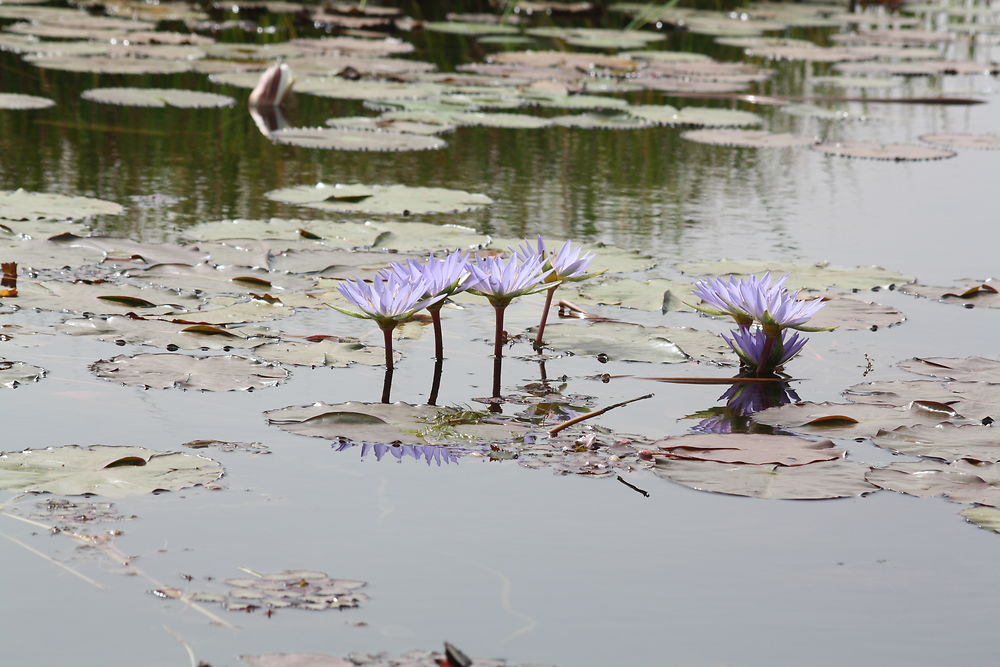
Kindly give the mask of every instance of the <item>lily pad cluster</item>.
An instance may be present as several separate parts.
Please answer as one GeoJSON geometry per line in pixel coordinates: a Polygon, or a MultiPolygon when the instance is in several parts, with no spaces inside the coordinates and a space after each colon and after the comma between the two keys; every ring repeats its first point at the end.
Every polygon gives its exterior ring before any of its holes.
{"type": "Polygon", "coordinates": [[[322,572],[309,570],[287,570],[274,573],[255,573],[251,576],[226,579],[227,591],[220,594],[205,592],[187,593],[183,596],[195,602],[208,602],[221,604],[226,610],[233,611],[250,612],[259,609],[298,609],[314,611],[353,608],[368,600],[368,596],[359,590],[367,586],[366,582],[356,580],[333,578],[322,572]]]}

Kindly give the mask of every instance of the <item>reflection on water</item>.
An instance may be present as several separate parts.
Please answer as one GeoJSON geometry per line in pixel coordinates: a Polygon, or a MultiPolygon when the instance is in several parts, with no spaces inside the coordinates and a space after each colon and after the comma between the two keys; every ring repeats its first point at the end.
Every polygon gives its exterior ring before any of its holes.
{"type": "Polygon", "coordinates": [[[788,381],[774,376],[781,381],[737,383],[731,385],[718,399],[727,401],[724,407],[711,409],[712,416],[703,419],[692,428],[696,431],[706,433],[747,433],[760,428],[751,424],[750,417],[761,410],[801,400],[798,395],[791,387],[788,381]]]}
{"type": "Polygon", "coordinates": [[[460,453],[456,453],[445,447],[426,445],[407,445],[346,441],[342,441],[331,446],[338,452],[359,448],[362,460],[369,454],[374,455],[376,461],[381,461],[388,454],[399,463],[406,457],[424,461],[428,466],[433,463],[439,466],[445,464],[458,463],[460,453]]]}

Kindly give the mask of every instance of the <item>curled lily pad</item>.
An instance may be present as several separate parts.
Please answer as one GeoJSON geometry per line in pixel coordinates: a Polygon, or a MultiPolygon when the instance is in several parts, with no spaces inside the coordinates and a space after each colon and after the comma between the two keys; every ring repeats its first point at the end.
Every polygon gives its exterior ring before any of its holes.
{"type": "Polygon", "coordinates": [[[0,454],[0,489],[29,492],[45,492],[60,495],[93,494],[115,498],[139,495],[161,490],[171,491],[212,482],[220,478],[223,473],[223,467],[214,460],[190,454],[158,452],[140,447],[126,447],[99,445],[84,447],[71,445],[0,454]]]}
{"type": "Polygon", "coordinates": [[[11,388],[15,388],[23,384],[39,381],[46,373],[45,369],[22,362],[16,361],[0,360],[0,387],[11,388]]]}
{"type": "Polygon", "coordinates": [[[893,463],[885,467],[873,467],[866,476],[867,481],[882,488],[921,497],[941,497],[957,503],[976,503],[1000,508],[1000,463],[977,463],[961,460],[950,463],[927,461],[893,463]]]}
{"type": "Polygon", "coordinates": [[[922,403],[940,403],[970,419],[981,420],[987,417],[1000,419],[1000,385],[982,382],[920,380],[909,380],[907,381],[880,381],[858,384],[848,388],[844,393],[845,397],[852,402],[901,407],[906,406],[915,401],[922,403]]]}
{"type": "Polygon", "coordinates": [[[966,420],[953,411],[947,410],[947,406],[930,405],[917,403],[907,408],[900,408],[889,406],[857,404],[813,403],[805,402],[784,405],[767,409],[753,415],[754,422],[790,431],[798,434],[845,438],[870,437],[883,430],[912,425],[936,425],[946,421],[958,423],[966,420]]]}
{"type": "Polygon", "coordinates": [[[684,263],[677,266],[680,271],[695,275],[746,276],[752,274],[761,275],[769,270],[774,275],[789,274],[787,285],[790,289],[823,290],[833,287],[845,289],[869,289],[913,282],[915,278],[874,266],[849,268],[833,266],[827,263],[807,264],[799,264],[777,261],[741,260],[727,260],[723,259],[684,263]]]}
{"type": "Polygon", "coordinates": [[[123,355],[107,360],[99,361],[91,365],[91,370],[99,377],[128,385],[163,389],[176,388],[207,391],[230,391],[251,390],[274,386],[286,380],[289,375],[287,370],[247,358],[229,355],[223,356],[196,357],[182,354],[162,353],[130,356],[123,355]]]}
{"type": "Polygon", "coordinates": [[[55,105],[54,101],[50,99],[42,97],[15,93],[6,93],[0,92],[0,109],[5,110],[32,110],[48,108],[55,105]]]}
{"type": "Polygon", "coordinates": [[[931,286],[916,284],[903,286],[900,291],[904,293],[935,299],[942,302],[965,306],[970,305],[992,308],[1000,308],[1000,290],[992,279],[983,281],[975,280],[965,280],[954,286],[931,286]]]}
{"type": "Polygon", "coordinates": [[[90,101],[123,106],[193,108],[220,108],[235,105],[235,100],[228,96],[192,90],[152,88],[98,88],[84,91],[80,97],[90,101]]]}
{"type": "Polygon", "coordinates": [[[819,137],[790,134],[781,134],[758,130],[709,129],[687,131],[681,134],[682,138],[692,141],[713,145],[759,148],[782,148],[806,146],[819,142],[819,137]]]}
{"type": "Polygon", "coordinates": [[[956,133],[948,134],[930,134],[919,136],[921,140],[932,144],[944,146],[948,148],[965,148],[989,150],[1000,150],[1000,135],[986,134],[956,133]]]}
{"type": "Polygon", "coordinates": [[[447,145],[445,141],[439,138],[422,134],[392,131],[353,130],[344,128],[287,128],[274,131],[269,135],[276,143],[310,148],[339,150],[393,152],[440,149],[447,145]]]}
{"type": "Polygon", "coordinates": [[[468,416],[454,409],[396,403],[392,404],[350,402],[334,405],[319,403],[306,406],[295,406],[264,412],[269,424],[276,425],[289,432],[323,438],[373,442],[413,444],[467,444],[473,442],[508,440],[525,432],[528,427],[509,423],[492,423],[485,421],[479,412],[468,416]]]}
{"type": "Polygon", "coordinates": [[[812,500],[859,496],[875,491],[879,488],[865,481],[865,473],[869,470],[868,466],[841,460],[815,463],[800,466],[731,464],[706,461],[677,461],[657,462],[652,471],[656,474],[693,489],[710,492],[767,499],[812,500]]]}
{"type": "Polygon", "coordinates": [[[971,424],[959,425],[945,423],[935,426],[919,425],[880,431],[871,440],[878,446],[907,455],[940,459],[948,461],[965,460],[994,463],[1000,461],[1000,431],[987,426],[971,424]]]}
{"type": "Polygon", "coordinates": [[[98,215],[117,215],[125,211],[122,206],[113,202],[92,198],[48,193],[28,192],[20,189],[13,191],[0,191],[0,221],[43,220],[59,221],[80,219],[98,215]]]}
{"type": "Polygon", "coordinates": [[[152,346],[174,350],[178,349],[193,350],[228,350],[232,348],[252,348],[274,340],[273,331],[245,328],[231,328],[209,325],[192,325],[154,319],[146,319],[134,316],[112,315],[104,318],[94,317],[79,319],[70,319],[58,327],[61,332],[78,336],[93,336],[101,340],[112,342],[122,341],[127,344],[152,346]]]}
{"type": "Polygon", "coordinates": [[[369,347],[356,340],[327,340],[315,342],[275,342],[262,345],[254,350],[254,355],[266,361],[308,366],[346,367],[353,364],[379,365],[385,362],[385,349],[369,347]]]}
{"type": "Polygon", "coordinates": [[[493,203],[492,199],[484,195],[442,188],[414,187],[399,185],[329,185],[321,183],[314,186],[300,186],[270,191],[265,196],[275,201],[305,206],[331,212],[354,212],[385,215],[402,215],[432,213],[447,213],[468,211],[493,203]]]}
{"type": "Polygon", "coordinates": [[[817,442],[791,436],[758,434],[717,434],[703,433],[668,438],[654,442],[651,447],[658,448],[654,454],[676,459],[717,462],[735,464],[772,464],[786,466],[801,466],[817,462],[838,460],[845,455],[844,450],[837,449],[831,441],[825,440],[817,442]]]}
{"type": "Polygon", "coordinates": [[[910,161],[939,160],[953,157],[957,154],[953,151],[915,144],[882,144],[874,142],[840,142],[828,144],[817,144],[811,149],[830,155],[846,157],[878,160],[897,161],[910,161]]]}
{"type": "Polygon", "coordinates": [[[899,362],[896,367],[916,373],[955,380],[977,382],[1000,383],[1000,360],[975,356],[974,357],[956,358],[934,357],[921,358],[917,357],[899,362]]]}
{"type": "Polygon", "coordinates": [[[681,363],[693,360],[701,360],[716,363],[732,362],[732,353],[717,335],[689,328],[645,326],[620,322],[592,322],[585,324],[549,324],[545,330],[546,345],[560,351],[568,351],[578,355],[605,355],[610,360],[661,363],[681,363]]]}

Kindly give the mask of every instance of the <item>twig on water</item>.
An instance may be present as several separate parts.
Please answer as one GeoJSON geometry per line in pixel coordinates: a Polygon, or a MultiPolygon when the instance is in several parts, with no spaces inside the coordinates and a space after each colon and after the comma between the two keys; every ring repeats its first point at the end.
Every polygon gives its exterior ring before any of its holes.
{"type": "Polygon", "coordinates": [[[191,646],[178,634],[165,625],[163,625],[164,630],[169,634],[177,641],[178,641],[185,650],[189,659],[191,667],[198,667],[198,661],[191,646]]]}
{"type": "Polygon", "coordinates": [[[651,393],[638,397],[634,398],[602,408],[570,419],[555,426],[548,430],[549,435],[555,435],[566,428],[593,417],[599,416],[613,409],[625,406],[631,403],[650,398],[655,395],[651,393]]]}
{"type": "Polygon", "coordinates": [[[630,483],[623,478],[619,474],[616,477],[617,480],[645,497],[650,497],[650,493],[630,483]]]}
{"type": "Polygon", "coordinates": [[[789,378],[767,377],[741,377],[723,378],[701,377],[636,377],[636,379],[649,380],[668,383],[687,384],[710,385],[747,384],[785,382],[793,381],[795,379],[789,378]]]}
{"type": "Polygon", "coordinates": [[[57,566],[99,589],[105,588],[102,584],[71,567],[54,559],[24,542],[5,533],[0,532],[0,537],[3,537],[17,545],[57,566]]]}

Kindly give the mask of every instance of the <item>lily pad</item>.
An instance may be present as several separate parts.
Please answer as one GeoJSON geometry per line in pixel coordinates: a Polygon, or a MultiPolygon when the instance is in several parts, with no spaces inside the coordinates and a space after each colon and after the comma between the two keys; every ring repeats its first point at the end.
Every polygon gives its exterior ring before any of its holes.
{"type": "MultiPolygon", "coordinates": [[[[551,119],[518,113],[489,112],[468,111],[464,112],[449,112],[445,117],[448,122],[461,126],[492,127],[510,129],[537,129],[552,126],[551,119]]],[[[387,115],[392,118],[392,113],[387,115]]]]}
{"type": "Polygon", "coordinates": [[[943,381],[931,380],[908,380],[906,381],[880,381],[858,384],[848,388],[844,393],[845,397],[852,402],[901,407],[907,406],[914,401],[929,403],[940,403],[970,419],[981,420],[987,417],[1000,420],[1000,384],[992,384],[984,382],[943,381]]]}
{"type": "Polygon", "coordinates": [[[132,57],[116,57],[96,55],[88,56],[28,55],[23,59],[38,67],[63,71],[110,74],[173,74],[191,71],[193,61],[187,60],[132,57]]]}
{"type": "Polygon", "coordinates": [[[841,460],[791,467],[780,465],[749,465],[721,463],[706,461],[679,461],[658,462],[652,471],[657,475],[696,490],[733,495],[767,499],[812,500],[859,496],[876,491],[877,487],[865,481],[865,473],[869,470],[868,466],[841,460]]]}
{"type": "Polygon", "coordinates": [[[871,120],[870,116],[862,112],[840,107],[829,107],[812,104],[791,104],[780,106],[779,112],[794,116],[817,119],[827,121],[855,121],[862,122],[871,120]]]}
{"type": "Polygon", "coordinates": [[[784,148],[806,146],[820,142],[819,138],[814,136],[797,135],[788,133],[781,134],[758,130],[713,129],[689,130],[681,134],[682,139],[713,145],[759,148],[784,148]]]}
{"type": "Polygon", "coordinates": [[[970,305],[992,308],[1000,308],[1000,290],[992,279],[981,281],[967,279],[954,286],[931,286],[916,284],[903,286],[900,291],[904,293],[938,300],[942,302],[965,306],[970,305]]]}
{"type": "Polygon", "coordinates": [[[103,341],[114,342],[122,341],[127,344],[152,346],[172,350],[228,350],[232,348],[253,348],[274,340],[276,335],[268,330],[247,327],[237,328],[226,328],[218,326],[184,324],[154,319],[146,319],[133,316],[112,315],[107,317],[94,317],[68,320],[58,327],[61,332],[77,336],[93,336],[103,341]]]}
{"type": "Polygon", "coordinates": [[[992,507],[976,506],[964,510],[959,514],[969,522],[983,529],[995,532],[1000,534],[1000,510],[992,507]]]}
{"type": "Polygon", "coordinates": [[[22,362],[16,361],[0,360],[0,387],[11,388],[15,388],[23,384],[39,381],[46,373],[45,369],[22,362]]]}
{"type": "Polygon", "coordinates": [[[787,285],[790,289],[823,290],[833,287],[844,289],[869,289],[913,282],[916,278],[896,273],[876,266],[850,268],[834,266],[827,263],[807,264],[800,264],[778,261],[740,260],[727,260],[723,259],[684,263],[677,266],[678,270],[693,275],[744,276],[752,274],[761,275],[769,270],[774,275],[789,274],[787,285]]]}
{"type": "Polygon", "coordinates": [[[939,459],[947,461],[966,460],[994,463],[1000,461],[1000,431],[991,427],[971,424],[957,425],[945,423],[934,426],[919,425],[878,432],[872,440],[875,445],[907,455],[939,459]]]}
{"type": "Polygon", "coordinates": [[[176,388],[206,391],[241,391],[272,387],[286,380],[289,375],[287,370],[247,358],[229,355],[223,356],[196,357],[182,354],[161,353],[130,356],[123,355],[110,359],[96,362],[89,367],[98,377],[119,382],[126,385],[161,389],[176,388]]]}
{"type": "Polygon", "coordinates": [[[166,316],[165,319],[192,324],[211,324],[215,325],[270,321],[284,318],[294,313],[294,308],[285,304],[279,298],[263,295],[250,298],[218,297],[211,299],[202,310],[185,312],[166,316]]]}
{"type": "Polygon", "coordinates": [[[665,313],[669,311],[677,311],[694,312],[685,302],[691,303],[699,301],[692,291],[692,285],[688,282],[678,282],[660,279],[641,281],[625,279],[584,284],[578,288],[573,300],[583,304],[592,304],[609,305],[665,313]]]}
{"type": "Polygon", "coordinates": [[[808,326],[813,327],[828,328],[833,327],[844,330],[880,329],[900,324],[906,319],[903,313],[894,308],[853,298],[844,294],[826,292],[828,293],[799,295],[801,300],[820,299],[824,301],[824,307],[808,321],[808,326]]]}
{"type": "Polygon", "coordinates": [[[549,121],[556,126],[580,129],[621,130],[643,129],[654,126],[651,122],[625,114],[612,115],[595,113],[586,113],[554,117],[549,121]]]}
{"type": "Polygon", "coordinates": [[[429,406],[417,406],[404,403],[385,404],[375,403],[349,402],[340,404],[315,403],[307,406],[294,406],[265,412],[268,423],[292,433],[330,439],[341,439],[359,442],[370,442],[414,444],[468,444],[474,442],[493,442],[511,439],[526,432],[528,427],[507,423],[500,424],[478,421],[474,423],[450,422],[449,417],[460,416],[456,410],[429,406]]]}
{"type": "Polygon", "coordinates": [[[300,186],[280,189],[266,193],[266,197],[275,201],[305,206],[331,212],[353,212],[382,215],[408,215],[412,214],[465,212],[493,203],[492,199],[484,195],[442,188],[422,187],[412,187],[401,185],[329,185],[320,183],[314,186],[300,186]]]}
{"type": "Polygon", "coordinates": [[[1000,150],[1000,135],[988,134],[956,133],[938,134],[928,134],[920,136],[921,141],[950,148],[994,150],[1000,150]]]}
{"type": "Polygon", "coordinates": [[[161,490],[172,491],[215,481],[223,475],[223,468],[218,462],[201,456],[178,453],[165,453],[139,447],[126,447],[99,445],[84,447],[71,445],[0,454],[0,489],[15,491],[72,495],[93,494],[115,498],[139,495],[161,490]]]}
{"type": "MultiPolygon", "coordinates": [[[[249,612],[260,608],[277,609],[293,608],[317,611],[352,608],[368,600],[368,596],[358,590],[368,585],[363,581],[331,578],[323,572],[304,570],[288,570],[275,573],[255,573],[251,576],[224,580],[229,587],[224,595],[202,592],[191,593],[186,597],[197,602],[217,602],[230,611],[249,612]]],[[[301,667],[312,663],[299,663],[301,667]]]]}
{"type": "Polygon", "coordinates": [[[916,144],[882,144],[875,142],[840,142],[828,144],[817,144],[811,149],[830,155],[853,158],[893,161],[912,161],[939,160],[953,157],[957,154],[953,151],[916,144]]]}
{"type": "Polygon", "coordinates": [[[975,356],[974,357],[956,358],[934,357],[921,358],[917,357],[897,363],[897,367],[915,373],[960,381],[1000,383],[1000,360],[975,356]]]}
{"type": "Polygon", "coordinates": [[[437,32],[469,36],[492,35],[516,35],[520,32],[516,26],[501,24],[490,24],[477,22],[459,21],[427,21],[422,24],[424,29],[433,32],[437,32]]]}
{"type": "Polygon", "coordinates": [[[42,97],[15,93],[4,93],[0,92],[0,109],[5,110],[33,110],[49,108],[55,105],[54,101],[50,99],[42,97]]]}
{"type": "Polygon", "coordinates": [[[200,223],[184,229],[184,233],[187,237],[199,240],[245,239],[277,239],[298,240],[305,239],[321,241],[325,246],[346,249],[364,247],[370,247],[382,232],[372,223],[352,222],[312,219],[288,219],[273,218],[266,220],[235,219],[200,223]]]}
{"type": "Polygon", "coordinates": [[[767,409],[752,416],[754,422],[800,434],[842,438],[872,437],[881,430],[893,429],[900,426],[923,425],[935,425],[948,421],[957,423],[964,421],[961,416],[938,409],[930,405],[915,404],[908,408],[900,408],[889,406],[857,404],[815,403],[804,402],[784,405],[767,409]]]}
{"type": "Polygon", "coordinates": [[[147,269],[131,269],[124,273],[130,278],[170,289],[181,290],[202,291],[217,294],[259,295],[266,294],[280,297],[284,292],[302,291],[314,287],[315,283],[312,279],[266,271],[266,270],[241,267],[220,267],[205,263],[193,265],[168,263],[154,265],[147,269]]]}
{"type": "Polygon", "coordinates": [[[732,362],[734,358],[729,348],[717,335],[689,328],[645,326],[621,322],[592,322],[585,324],[556,323],[548,325],[545,330],[545,344],[553,349],[589,356],[606,355],[609,360],[660,363],[679,363],[696,360],[722,364],[732,362]]]}
{"type": "Polygon", "coordinates": [[[866,477],[867,481],[882,488],[921,497],[942,497],[956,503],[974,503],[996,507],[1000,506],[1000,463],[977,463],[961,460],[950,463],[927,461],[893,463],[888,466],[872,468],[866,477]]]}
{"type": "Polygon", "coordinates": [[[325,278],[346,279],[360,278],[369,280],[378,272],[394,261],[404,262],[418,257],[410,255],[390,254],[383,252],[371,252],[340,250],[290,250],[275,254],[269,259],[270,267],[274,270],[325,278]]]}
{"type": "Polygon", "coordinates": [[[154,314],[158,315],[180,313],[196,308],[203,303],[198,297],[181,295],[174,291],[150,287],[142,288],[126,285],[117,285],[98,282],[20,281],[18,303],[23,307],[36,308],[55,311],[101,314],[119,314],[135,312],[145,315],[154,314]]]}
{"type": "Polygon", "coordinates": [[[843,458],[846,451],[836,448],[829,439],[818,442],[790,436],[758,434],[715,434],[703,433],[668,438],[654,442],[651,446],[659,449],[653,454],[677,459],[737,464],[769,464],[787,466],[801,466],[821,461],[831,461],[843,458]]]}
{"type": "Polygon", "coordinates": [[[759,125],[763,123],[763,119],[756,114],[750,112],[702,107],[689,107],[679,110],[668,105],[633,105],[624,110],[633,115],[659,125],[678,126],[733,127],[759,125]]]}
{"type": "Polygon", "coordinates": [[[836,76],[820,76],[809,79],[813,84],[819,86],[828,86],[840,88],[888,88],[901,86],[905,83],[905,79],[898,77],[858,77],[836,76]]]}
{"type": "Polygon", "coordinates": [[[233,98],[223,95],[191,90],[152,88],[98,88],[84,91],[81,95],[83,99],[95,102],[124,106],[150,107],[198,108],[219,108],[231,106],[236,103],[233,98]]]}
{"type": "Polygon", "coordinates": [[[317,342],[291,342],[283,341],[266,344],[254,349],[254,355],[266,361],[306,366],[346,367],[353,364],[379,365],[384,363],[386,350],[367,346],[356,340],[331,340],[327,339],[317,342]]]}
{"type": "Polygon", "coordinates": [[[388,131],[354,130],[343,128],[286,128],[274,131],[270,135],[271,139],[279,144],[321,149],[359,151],[393,152],[442,149],[447,145],[445,141],[437,137],[404,132],[388,131]]]}
{"type": "Polygon", "coordinates": [[[122,206],[113,202],[92,198],[48,193],[28,192],[20,189],[13,191],[0,191],[0,221],[44,220],[57,221],[81,219],[97,215],[117,215],[125,211],[122,206]]]}

